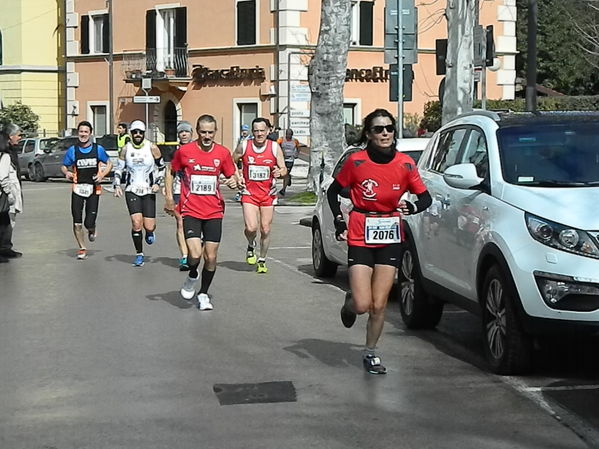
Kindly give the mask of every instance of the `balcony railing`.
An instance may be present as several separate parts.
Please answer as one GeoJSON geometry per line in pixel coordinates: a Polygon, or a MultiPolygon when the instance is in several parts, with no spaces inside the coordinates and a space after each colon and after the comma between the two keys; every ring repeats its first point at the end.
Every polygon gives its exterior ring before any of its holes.
{"type": "Polygon", "coordinates": [[[189,76],[188,54],[186,46],[183,48],[175,48],[170,50],[158,48],[148,49],[144,52],[137,53],[125,54],[123,58],[123,74],[126,79],[140,79],[143,77],[150,77],[154,79],[167,78],[184,78],[189,76]]]}

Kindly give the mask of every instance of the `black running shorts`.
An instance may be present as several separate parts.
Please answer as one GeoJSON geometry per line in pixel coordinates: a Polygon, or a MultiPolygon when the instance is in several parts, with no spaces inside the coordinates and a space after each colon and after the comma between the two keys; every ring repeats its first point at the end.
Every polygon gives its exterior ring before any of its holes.
{"type": "Polygon", "coordinates": [[[348,249],[348,266],[359,265],[366,265],[373,268],[376,265],[389,265],[397,268],[399,265],[401,257],[402,245],[399,243],[395,244],[391,244],[381,247],[371,247],[349,246],[348,249]]]}
{"type": "Polygon", "coordinates": [[[150,194],[139,196],[131,192],[125,192],[125,197],[130,216],[131,215],[136,214],[142,214],[144,218],[156,218],[156,194],[150,194]]]}
{"type": "Polygon", "coordinates": [[[198,238],[202,239],[203,242],[211,242],[218,243],[221,241],[222,231],[222,219],[218,218],[205,220],[196,218],[189,216],[183,216],[183,226],[185,239],[198,238]]]}

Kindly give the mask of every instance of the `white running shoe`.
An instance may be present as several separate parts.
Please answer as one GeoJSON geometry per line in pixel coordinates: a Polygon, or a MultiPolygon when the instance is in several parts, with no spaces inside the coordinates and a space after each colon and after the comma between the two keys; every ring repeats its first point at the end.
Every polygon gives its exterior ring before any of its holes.
{"type": "Polygon", "coordinates": [[[181,287],[180,293],[183,298],[187,300],[192,300],[195,294],[195,285],[199,278],[192,278],[188,276],[187,276],[182,288],[181,287]]]}
{"type": "Polygon", "coordinates": [[[201,310],[213,310],[213,306],[211,303],[208,295],[204,293],[202,293],[197,296],[198,300],[198,309],[201,310]]]}

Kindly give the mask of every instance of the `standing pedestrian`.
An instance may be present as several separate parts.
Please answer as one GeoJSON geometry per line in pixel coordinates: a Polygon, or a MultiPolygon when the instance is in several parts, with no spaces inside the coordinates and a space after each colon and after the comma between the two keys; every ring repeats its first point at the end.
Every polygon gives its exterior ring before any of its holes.
{"type": "Polygon", "coordinates": [[[21,257],[23,253],[13,250],[12,236],[15,224],[16,214],[23,212],[23,205],[20,178],[20,173],[17,154],[15,150],[21,138],[21,130],[16,124],[7,124],[0,130],[0,188],[6,201],[0,203],[0,247],[0,263],[4,263],[11,259],[21,257]]]}
{"type": "Polygon", "coordinates": [[[121,150],[124,148],[127,143],[131,142],[131,137],[128,133],[128,127],[126,122],[122,122],[117,125],[117,149],[120,155],[121,150]]]}
{"type": "Polygon", "coordinates": [[[367,147],[349,156],[326,193],[333,214],[337,240],[347,240],[349,275],[351,292],[346,293],[345,302],[341,309],[341,320],[348,329],[354,324],[357,314],[369,313],[363,360],[364,369],[371,374],[386,374],[386,369],[374,351],[383,329],[385,308],[400,260],[402,235],[401,230],[401,214],[409,215],[421,212],[431,204],[431,196],[422,182],[415,163],[409,156],[396,151],[396,123],[392,114],[383,109],[377,109],[364,118],[361,142],[367,147]],[[348,188],[353,206],[349,220],[349,230],[340,209],[339,194],[343,188],[348,188]],[[407,190],[419,197],[415,204],[400,198],[407,190]]]}
{"type": "Polygon", "coordinates": [[[71,210],[73,221],[73,232],[79,248],[77,256],[77,260],[83,260],[87,258],[87,252],[84,235],[83,226],[87,229],[89,242],[94,242],[96,238],[96,223],[100,196],[102,191],[100,183],[112,171],[112,164],[104,148],[92,142],[91,138],[93,127],[88,121],[83,121],[78,124],[77,129],[79,142],[68,149],[63,159],[61,170],[67,180],[73,181],[73,190],[71,196],[71,210]],[[85,222],[83,218],[83,212],[85,208],[85,222]]]}
{"type": "Polygon", "coordinates": [[[283,153],[285,165],[288,173],[283,178],[283,188],[279,192],[283,197],[286,193],[286,188],[291,185],[291,173],[295,160],[299,155],[299,148],[300,144],[298,140],[293,137],[293,129],[287,129],[284,138],[281,138],[277,141],[283,153]]]}
{"type": "Polygon", "coordinates": [[[156,215],[156,193],[164,176],[165,165],[160,150],[156,145],[145,139],[146,126],[142,120],[136,120],[131,123],[131,131],[132,141],[125,145],[119,155],[118,165],[115,171],[115,196],[120,198],[123,194],[122,186],[123,172],[125,172],[125,197],[132,224],[131,234],[136,252],[136,256],[133,264],[134,268],[144,266],[143,240],[142,230],[145,230],[145,240],[148,245],[155,243],[156,215]]]}
{"type": "Polygon", "coordinates": [[[208,295],[208,291],[214,277],[217,264],[217,254],[222,235],[222,221],[224,214],[224,200],[219,188],[219,177],[221,173],[226,179],[225,184],[232,189],[238,186],[237,171],[229,149],[214,142],[217,126],[216,119],[210,115],[202,115],[197,119],[196,129],[198,136],[197,140],[181,146],[174,155],[165,179],[165,212],[174,216],[175,206],[173,195],[173,177],[176,172],[181,172],[181,196],[177,208],[182,218],[188,252],[189,273],[180,291],[183,299],[192,300],[196,292],[195,287],[200,277],[198,268],[202,258],[204,259],[199,293],[197,297],[199,310],[212,310],[213,306],[208,295]]]}
{"type": "Polygon", "coordinates": [[[276,179],[286,175],[286,169],[282,152],[277,142],[267,139],[269,124],[267,119],[259,117],[252,121],[252,129],[253,139],[245,141],[236,149],[235,160],[242,162],[243,181],[245,189],[241,199],[245,226],[244,233],[248,242],[246,253],[246,262],[251,265],[257,264],[257,273],[267,273],[266,258],[270,240],[270,233],[274,212],[274,206],[277,200],[276,179]],[[258,229],[260,229],[260,255],[256,260],[255,252],[256,240],[258,229]]]}

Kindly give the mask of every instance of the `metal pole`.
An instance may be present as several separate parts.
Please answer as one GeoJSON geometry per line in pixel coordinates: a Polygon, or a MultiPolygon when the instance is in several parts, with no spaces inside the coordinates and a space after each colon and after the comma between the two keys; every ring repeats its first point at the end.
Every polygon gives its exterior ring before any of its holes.
{"type": "Polygon", "coordinates": [[[276,98],[275,102],[276,106],[275,117],[274,119],[275,127],[279,127],[280,107],[280,4],[279,0],[275,0],[275,15],[274,19],[275,31],[275,58],[276,84],[276,98]]]}
{"type": "Polygon", "coordinates": [[[114,131],[114,106],[113,102],[114,92],[114,83],[113,64],[114,60],[113,53],[113,22],[112,18],[113,14],[112,7],[112,0],[107,0],[108,4],[108,15],[109,37],[109,55],[108,59],[109,69],[109,130],[107,134],[112,134],[114,131]]]}
{"type": "Polygon", "coordinates": [[[397,125],[398,131],[396,138],[401,140],[403,137],[403,76],[404,78],[403,69],[403,19],[402,0],[397,0],[397,53],[398,75],[397,81],[398,83],[398,121],[397,125]]]}
{"type": "Polygon", "coordinates": [[[527,67],[526,105],[526,110],[533,112],[537,110],[536,79],[537,66],[536,63],[537,19],[537,0],[528,0],[528,24],[527,67]]]}

